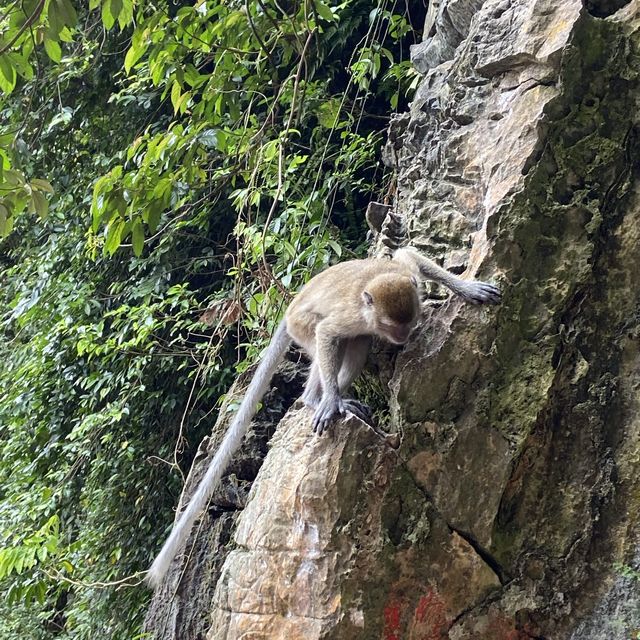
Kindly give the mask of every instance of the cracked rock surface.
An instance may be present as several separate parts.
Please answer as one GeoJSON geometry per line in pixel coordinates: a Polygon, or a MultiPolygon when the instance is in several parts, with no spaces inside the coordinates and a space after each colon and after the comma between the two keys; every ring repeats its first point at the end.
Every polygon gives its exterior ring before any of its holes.
{"type": "MultiPolygon", "coordinates": [[[[640,631],[640,268],[640,130],[640,0],[442,0],[430,39],[412,54],[424,77],[410,111],[391,122],[385,160],[398,171],[398,203],[411,243],[458,273],[499,283],[504,293],[500,307],[471,307],[430,286],[423,322],[417,336],[395,357],[388,396],[392,429],[400,434],[398,450],[354,417],[342,422],[321,438],[312,436],[308,411],[295,405],[279,424],[261,468],[255,461],[240,499],[233,490],[220,496],[192,546],[191,560],[179,559],[163,591],[156,594],[148,629],[156,638],[188,640],[290,639],[375,640],[630,640],[640,631]]],[[[266,440],[253,452],[262,461],[266,440]]]]}

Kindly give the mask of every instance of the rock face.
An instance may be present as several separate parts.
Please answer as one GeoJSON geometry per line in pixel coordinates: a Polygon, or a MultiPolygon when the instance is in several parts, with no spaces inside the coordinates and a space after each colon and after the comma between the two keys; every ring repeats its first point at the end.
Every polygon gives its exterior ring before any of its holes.
{"type": "Polygon", "coordinates": [[[640,479],[640,193],[638,111],[640,92],[640,5],[639,1],[451,0],[440,5],[433,38],[413,54],[425,76],[410,111],[392,122],[385,159],[398,170],[399,204],[412,243],[457,272],[501,283],[504,303],[498,308],[474,308],[434,291],[419,336],[397,356],[390,386],[391,426],[401,436],[398,450],[354,417],[336,426],[330,436],[312,437],[306,410],[294,407],[281,422],[248,497],[232,515],[224,512],[196,543],[196,564],[177,567],[166,590],[157,594],[148,629],[161,638],[255,639],[506,640],[627,640],[640,634],[640,479]],[[198,622],[180,623],[193,600],[199,602],[198,622]]]}
{"type": "MultiPolygon", "coordinates": [[[[392,125],[388,157],[399,167],[400,201],[405,209],[415,243],[460,271],[498,278],[505,286],[504,304],[496,311],[463,308],[454,301],[433,312],[420,339],[398,356],[392,387],[396,401],[396,423],[404,427],[403,451],[416,482],[425,489],[448,526],[463,532],[501,579],[501,587],[466,611],[448,606],[443,638],[630,638],[640,626],[637,592],[638,482],[632,466],[639,454],[640,425],[637,415],[639,373],[637,243],[639,217],[637,143],[639,8],[637,3],[588,11],[578,2],[485,2],[470,22],[469,32],[451,59],[428,71],[410,112],[392,125]]],[[[416,595],[403,613],[408,622],[419,601],[416,595]]],[[[397,637],[412,637],[407,621],[397,637]]],[[[434,575],[427,581],[441,594],[434,575]]]]}

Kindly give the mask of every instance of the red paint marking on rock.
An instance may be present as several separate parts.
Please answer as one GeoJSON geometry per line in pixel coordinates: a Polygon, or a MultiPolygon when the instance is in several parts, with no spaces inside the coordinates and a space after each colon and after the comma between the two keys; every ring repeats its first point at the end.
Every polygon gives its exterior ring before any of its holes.
{"type": "Polygon", "coordinates": [[[384,608],[384,640],[401,640],[400,632],[401,620],[401,605],[398,601],[391,599],[384,608]]]}
{"type": "Polygon", "coordinates": [[[431,589],[420,598],[416,607],[412,624],[409,636],[410,640],[441,640],[447,636],[447,631],[449,627],[449,622],[446,611],[446,604],[440,595],[435,590],[431,589]]]}

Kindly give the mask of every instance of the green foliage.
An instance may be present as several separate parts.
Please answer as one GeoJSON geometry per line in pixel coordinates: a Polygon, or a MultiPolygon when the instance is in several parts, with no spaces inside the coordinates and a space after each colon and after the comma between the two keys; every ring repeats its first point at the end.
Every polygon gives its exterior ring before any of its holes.
{"type": "MultiPolygon", "coordinates": [[[[34,598],[41,604],[45,602],[47,586],[46,581],[38,576],[38,572],[30,571],[37,566],[46,565],[48,559],[57,555],[59,542],[59,519],[55,515],[50,517],[40,529],[34,533],[25,537],[13,546],[0,549],[0,580],[14,574],[30,573],[30,578],[14,582],[7,593],[7,604],[12,605],[23,600],[29,606],[34,598]]],[[[73,569],[69,563],[65,562],[65,569],[73,569]]]]}
{"type": "Polygon", "coordinates": [[[0,638],[132,638],[139,632],[148,592],[137,583],[169,529],[179,488],[202,436],[211,429],[219,398],[236,374],[255,360],[274,326],[289,292],[344,252],[358,254],[364,234],[362,211],[370,199],[384,199],[389,180],[380,167],[379,152],[389,113],[405,100],[415,78],[403,59],[421,15],[360,1],[288,3],[263,0],[197,2],[192,6],[124,0],[90,0],[88,5],[62,0],[29,0],[0,7],[0,330],[0,638]]]}
{"type": "MultiPolygon", "coordinates": [[[[69,0],[28,0],[24,2],[11,2],[0,10],[0,91],[8,96],[17,88],[19,79],[29,82],[34,79],[33,53],[36,46],[42,45],[49,58],[56,63],[62,62],[62,51],[60,43],[71,39],[71,31],[77,24],[77,13],[69,0]]],[[[0,137],[0,234],[1,238],[13,230],[14,216],[26,210],[43,218],[47,216],[48,206],[45,194],[53,194],[52,186],[46,180],[38,179],[28,180],[21,168],[15,152],[22,141],[8,128],[0,137]]]]}

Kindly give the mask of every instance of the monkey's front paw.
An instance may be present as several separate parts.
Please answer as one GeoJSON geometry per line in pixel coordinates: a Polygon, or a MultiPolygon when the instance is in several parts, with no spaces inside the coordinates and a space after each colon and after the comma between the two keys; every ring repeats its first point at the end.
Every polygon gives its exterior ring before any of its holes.
{"type": "Polygon", "coordinates": [[[344,415],[346,411],[344,401],[339,397],[324,397],[317,407],[313,417],[312,425],[314,433],[321,435],[334,419],[339,415],[344,415]]]}
{"type": "Polygon", "coordinates": [[[498,304],[501,300],[501,292],[499,288],[489,283],[478,281],[466,282],[462,294],[464,298],[473,304],[498,304]]]}
{"type": "Polygon", "coordinates": [[[371,425],[373,418],[371,409],[363,403],[353,399],[344,399],[343,402],[345,409],[367,424],[371,425]]]}

